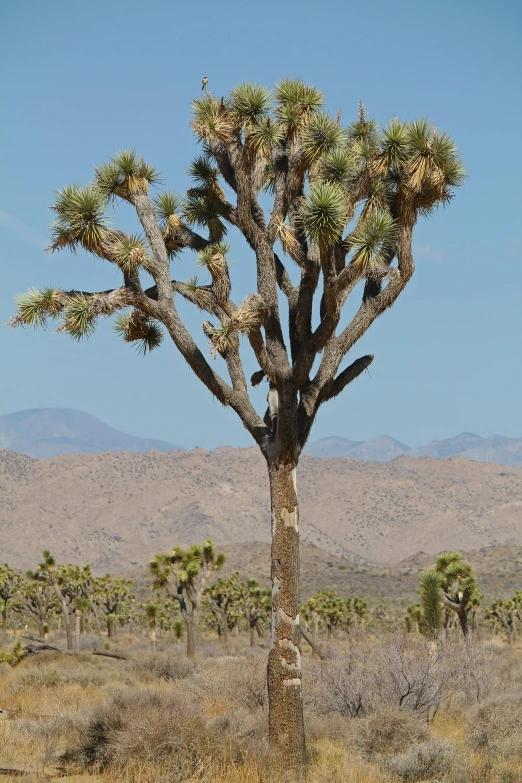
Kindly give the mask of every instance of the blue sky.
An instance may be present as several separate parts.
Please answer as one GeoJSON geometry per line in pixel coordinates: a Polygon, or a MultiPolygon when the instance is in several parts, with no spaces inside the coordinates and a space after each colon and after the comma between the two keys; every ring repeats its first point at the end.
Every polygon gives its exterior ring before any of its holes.
{"type": "MultiPolygon", "coordinates": [[[[162,172],[169,187],[181,192],[187,187],[186,167],[198,149],[188,124],[191,100],[199,95],[202,75],[209,76],[209,89],[220,96],[245,79],[271,86],[284,76],[298,76],[322,89],[333,113],[342,105],[345,121],[352,119],[360,98],[381,123],[395,114],[404,119],[426,116],[455,137],[470,176],[450,207],[419,223],[415,234],[416,275],[391,312],[385,313],[358,345],[356,354],[374,352],[372,370],[321,411],[311,439],[333,434],[362,440],[385,432],[413,446],[465,430],[522,437],[522,316],[521,157],[522,6],[514,0],[443,2],[284,2],[168,2],[28,0],[4,5],[0,13],[2,87],[0,226],[0,324],[10,318],[15,293],[47,284],[90,291],[120,284],[113,268],[83,254],[45,254],[54,189],[69,183],[89,181],[94,165],[122,148],[134,147],[162,172]]],[[[78,345],[65,336],[0,326],[2,357],[0,413],[36,407],[68,407],[86,410],[114,426],[136,434],[170,440],[188,446],[249,445],[249,438],[232,411],[223,410],[193,376],[170,342],[145,360],[117,339],[106,323],[91,340],[78,345]]],[[[249,252],[233,236],[235,299],[252,290],[253,268],[249,252]]],[[[195,272],[192,258],[175,261],[173,275],[184,281],[195,272]]],[[[117,209],[114,225],[136,229],[129,207],[117,209]]],[[[180,307],[190,327],[201,336],[201,315],[180,307]]],[[[256,394],[259,407],[263,408],[263,393],[256,394]]]]}

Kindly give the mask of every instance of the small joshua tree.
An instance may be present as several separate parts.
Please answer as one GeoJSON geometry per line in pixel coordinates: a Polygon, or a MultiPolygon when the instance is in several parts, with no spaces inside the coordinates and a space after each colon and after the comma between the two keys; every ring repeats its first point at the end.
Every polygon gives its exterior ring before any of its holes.
{"type": "Polygon", "coordinates": [[[315,611],[327,629],[328,639],[330,639],[334,630],[338,628],[346,628],[350,626],[352,622],[352,604],[349,598],[349,603],[345,602],[336,594],[334,590],[328,590],[319,592],[309,600],[305,606],[309,606],[309,611],[315,611]]]}
{"type": "Polygon", "coordinates": [[[421,575],[420,580],[420,590],[422,613],[422,629],[429,637],[436,637],[442,628],[443,623],[442,600],[442,585],[441,574],[434,570],[428,570],[421,575]]]}
{"type": "Polygon", "coordinates": [[[228,641],[228,632],[237,623],[240,598],[240,587],[237,571],[229,578],[219,578],[216,582],[205,589],[203,603],[210,610],[217,627],[218,633],[226,648],[228,641]]]}
{"type": "Polygon", "coordinates": [[[0,565],[0,594],[1,616],[2,630],[5,634],[7,628],[8,612],[11,601],[15,599],[23,584],[23,579],[21,575],[10,567],[6,562],[4,565],[0,565]]]}
{"type": "Polygon", "coordinates": [[[57,567],[55,559],[47,549],[42,552],[43,558],[36,571],[28,571],[27,575],[30,579],[48,584],[53,589],[61,609],[66,633],[67,645],[67,650],[74,650],[74,645],[70,614],[70,607],[63,589],[65,583],[66,570],[60,566],[57,567]]]}
{"type": "Polygon", "coordinates": [[[343,392],[374,360],[370,354],[342,363],[377,318],[394,305],[414,273],[412,238],[416,222],[450,200],[465,174],[453,140],[424,119],[407,123],[395,117],[381,129],[360,103],[357,118],[347,126],[324,110],[324,94],[299,80],[284,79],[276,86],[275,95],[262,86],[244,83],[222,98],[207,92],[193,103],[192,129],[203,148],[188,169],[194,185],[183,198],[168,190],[151,200],[148,189],[161,181],[157,171],[134,152],[123,152],[97,168],[91,185],[66,187],[57,193],[51,251],[81,248],[119,268],[123,284],[114,290],[94,292],[47,288],[20,296],[13,325],[44,326],[49,319],[59,319],[59,329],[76,339],[91,335],[99,318],[116,315],[116,333],[145,352],[160,346],[165,330],[197,377],[222,404],[233,409],[259,447],[267,463],[270,484],[272,527],[273,642],[268,660],[269,732],[272,749],[290,764],[306,760],[301,685],[299,611],[299,534],[296,468],[320,407],[343,392]],[[233,301],[229,264],[230,246],[223,240],[230,226],[237,230],[252,253],[257,289],[238,305],[233,301]],[[175,302],[180,296],[210,316],[201,326],[229,381],[209,363],[181,319],[175,302]],[[262,414],[251,402],[240,354],[240,337],[249,341],[259,366],[251,382],[269,381],[271,407],[262,414]],[[145,236],[125,233],[109,225],[106,208],[120,198],[134,207],[145,236]],[[183,283],[171,277],[170,263],[182,249],[193,250],[210,280],[200,283],[195,276],[183,283]],[[349,298],[359,304],[347,325],[340,326],[342,312],[349,298]],[[152,275],[153,285],[145,288],[144,272],[152,275]]]}
{"type": "Polygon", "coordinates": [[[16,613],[22,617],[24,622],[28,620],[36,625],[40,638],[44,638],[48,631],[55,616],[60,610],[55,592],[51,585],[40,581],[23,582],[24,583],[12,608],[16,613]]]}
{"type": "Polygon", "coordinates": [[[104,577],[95,579],[93,585],[94,601],[98,607],[100,607],[105,616],[108,638],[113,638],[115,634],[116,620],[125,618],[128,614],[131,602],[134,597],[131,592],[133,580],[119,577],[112,577],[108,574],[104,577]]]}
{"type": "Polygon", "coordinates": [[[154,589],[163,590],[170,599],[177,602],[187,630],[187,655],[190,659],[195,657],[195,628],[198,620],[203,594],[213,572],[220,569],[224,563],[225,557],[223,553],[216,554],[213,543],[208,539],[201,545],[193,545],[187,551],[177,546],[168,554],[157,554],[149,566],[154,580],[153,585],[154,589]]]}
{"type": "Polygon", "coordinates": [[[522,627],[522,591],[517,591],[513,596],[507,599],[496,599],[491,606],[486,612],[486,619],[496,628],[500,627],[506,634],[509,643],[515,641],[518,632],[522,627]]]}
{"type": "Polygon", "coordinates": [[[466,638],[469,632],[468,613],[472,605],[472,600],[479,595],[475,573],[471,565],[463,560],[460,551],[451,553],[443,553],[437,557],[434,571],[439,575],[441,587],[441,599],[444,606],[457,614],[462,632],[466,638]]]}
{"type": "Polygon", "coordinates": [[[252,577],[240,584],[240,594],[239,601],[250,632],[250,647],[255,647],[255,632],[260,638],[262,635],[262,624],[266,623],[270,614],[271,602],[270,590],[261,587],[257,579],[252,577]]]}

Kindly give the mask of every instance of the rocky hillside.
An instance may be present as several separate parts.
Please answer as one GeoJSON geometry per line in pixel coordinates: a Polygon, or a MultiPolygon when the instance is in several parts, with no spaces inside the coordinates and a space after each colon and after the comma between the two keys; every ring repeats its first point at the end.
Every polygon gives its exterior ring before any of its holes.
{"type": "MultiPolygon", "coordinates": [[[[34,565],[42,549],[49,547],[60,561],[89,562],[98,570],[121,571],[147,562],[153,553],[211,537],[222,545],[270,541],[270,523],[267,476],[264,461],[256,449],[221,448],[211,453],[200,449],[167,453],[67,455],[41,461],[6,451],[0,453],[0,558],[22,568],[34,565]]],[[[522,545],[522,469],[469,461],[459,458],[444,459],[400,457],[392,462],[373,463],[344,458],[329,460],[304,456],[299,467],[298,484],[301,503],[301,529],[304,540],[348,563],[393,564],[419,552],[436,553],[446,549],[478,549],[494,545],[522,545]]]]}

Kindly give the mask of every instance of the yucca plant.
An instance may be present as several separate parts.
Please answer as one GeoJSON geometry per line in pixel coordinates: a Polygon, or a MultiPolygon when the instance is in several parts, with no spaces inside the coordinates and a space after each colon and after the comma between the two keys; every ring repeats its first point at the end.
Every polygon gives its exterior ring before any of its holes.
{"type": "Polygon", "coordinates": [[[153,589],[164,592],[167,597],[178,605],[187,631],[187,656],[193,659],[195,655],[195,631],[204,592],[213,573],[221,569],[225,560],[224,554],[216,552],[214,545],[211,540],[205,540],[202,545],[193,545],[186,550],[178,546],[169,553],[157,554],[149,565],[150,572],[153,578],[153,589]]]}
{"type": "MultiPolygon", "coordinates": [[[[299,609],[299,508],[295,480],[299,460],[320,407],[344,391],[372,363],[373,355],[351,356],[355,346],[376,319],[393,306],[414,273],[413,232],[418,219],[450,200],[466,174],[453,141],[429,122],[393,119],[381,129],[361,103],[352,123],[343,124],[340,111],[329,115],[322,92],[298,79],[285,78],[270,93],[265,87],[243,82],[227,96],[213,96],[209,91],[193,102],[191,124],[201,149],[188,168],[193,185],[186,194],[151,192],[161,179],[157,171],[132,150],[117,154],[95,170],[94,181],[85,187],[75,185],[57,192],[51,250],[81,248],[120,269],[121,287],[91,294],[54,288],[32,291],[18,299],[13,325],[45,326],[58,320],[58,330],[77,338],[90,335],[101,317],[116,316],[116,333],[145,353],[159,346],[166,333],[202,383],[224,405],[234,409],[266,459],[270,484],[272,528],[272,638],[268,667],[270,746],[290,764],[306,759],[302,708],[299,609]],[[243,265],[250,256],[255,268],[255,291],[238,305],[234,300],[230,270],[231,249],[223,242],[226,235],[244,238],[243,265]],[[258,411],[250,398],[240,350],[247,341],[259,366],[251,382],[269,381],[270,409],[258,411]],[[210,362],[181,320],[176,303],[180,297],[206,313],[202,327],[217,362],[210,362]],[[109,224],[108,209],[122,199],[134,206],[144,237],[127,235],[109,224]],[[208,280],[176,280],[175,257],[182,251],[191,251],[197,264],[208,273],[208,280]],[[362,286],[363,295],[347,325],[340,326],[343,309],[349,298],[356,298],[362,286]],[[280,296],[288,304],[288,334],[280,310],[280,296]],[[290,258],[299,268],[296,284],[286,268],[290,258]],[[144,271],[154,279],[147,288],[144,271]]],[[[177,571],[181,590],[190,580],[195,560],[177,571]]]]}
{"type": "Polygon", "coordinates": [[[473,605],[478,601],[480,595],[474,570],[470,563],[462,559],[461,553],[456,551],[451,553],[443,553],[439,555],[435,563],[434,572],[438,575],[440,582],[442,603],[447,609],[456,613],[464,637],[468,637],[469,631],[468,614],[473,605]]]}

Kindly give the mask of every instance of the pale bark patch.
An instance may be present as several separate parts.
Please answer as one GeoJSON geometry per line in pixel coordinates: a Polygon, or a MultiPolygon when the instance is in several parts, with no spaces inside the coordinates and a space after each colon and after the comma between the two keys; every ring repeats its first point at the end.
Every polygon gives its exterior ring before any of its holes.
{"type": "Polygon", "coordinates": [[[299,678],[293,678],[291,679],[284,679],[283,682],[283,686],[286,687],[296,687],[301,688],[301,679],[299,678]]]}
{"type": "Polygon", "coordinates": [[[293,510],[294,511],[290,511],[286,508],[282,508],[281,516],[286,527],[293,527],[297,533],[298,531],[298,508],[296,505],[293,510]]]}
{"type": "Polygon", "coordinates": [[[282,668],[286,671],[301,675],[301,656],[299,648],[288,638],[283,638],[279,640],[279,647],[283,650],[290,650],[295,656],[295,663],[290,663],[281,655],[281,662],[282,668]]]}
{"type": "Polygon", "coordinates": [[[280,607],[275,613],[276,621],[276,626],[278,626],[281,621],[291,626],[295,626],[299,625],[299,613],[294,619],[289,615],[280,607]]]}
{"type": "Polygon", "coordinates": [[[291,472],[292,479],[294,491],[297,499],[297,468],[293,468],[291,472]]]}

